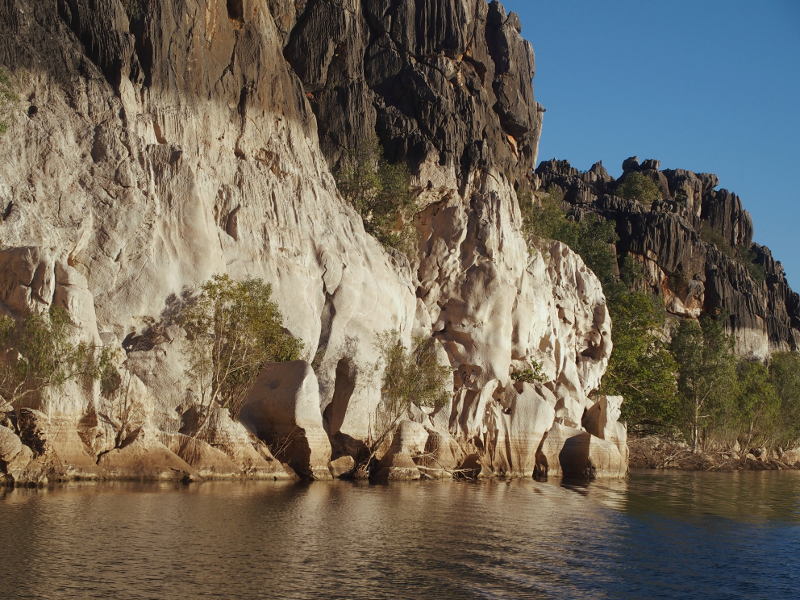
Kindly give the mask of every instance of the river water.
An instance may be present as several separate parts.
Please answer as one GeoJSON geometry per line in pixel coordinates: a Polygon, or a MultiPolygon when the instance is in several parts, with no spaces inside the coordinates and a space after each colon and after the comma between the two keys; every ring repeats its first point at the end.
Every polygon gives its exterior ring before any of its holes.
{"type": "Polygon", "coordinates": [[[78,485],[46,490],[0,491],[0,598],[71,599],[240,599],[561,598],[800,599],[800,472],[698,473],[647,473],[634,473],[627,481],[571,486],[530,481],[416,482],[376,486],[345,483],[206,483],[187,487],[131,484],[78,485]]]}

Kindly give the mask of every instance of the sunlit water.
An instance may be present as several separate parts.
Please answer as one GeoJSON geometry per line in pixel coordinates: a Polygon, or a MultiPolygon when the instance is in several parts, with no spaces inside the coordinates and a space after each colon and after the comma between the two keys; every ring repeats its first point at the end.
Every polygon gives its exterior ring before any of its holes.
{"type": "Polygon", "coordinates": [[[47,490],[0,491],[0,598],[72,599],[317,598],[379,599],[416,598],[605,598],[800,599],[800,472],[760,473],[638,473],[627,481],[576,487],[530,481],[407,483],[377,486],[347,484],[208,483],[186,487],[131,485],[76,486],[47,490]]]}

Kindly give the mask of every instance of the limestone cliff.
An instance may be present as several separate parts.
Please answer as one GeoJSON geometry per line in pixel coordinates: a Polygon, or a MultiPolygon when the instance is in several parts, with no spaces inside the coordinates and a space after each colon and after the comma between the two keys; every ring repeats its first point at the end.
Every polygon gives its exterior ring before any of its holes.
{"type": "Polygon", "coordinates": [[[329,460],[359,453],[381,399],[377,336],[395,329],[406,342],[416,333],[435,336],[454,375],[452,402],[437,414],[411,413],[382,461],[391,473],[476,471],[530,476],[534,471],[617,473],[625,471],[625,430],[615,427],[618,410],[589,433],[580,428],[611,351],[610,323],[599,281],[570,249],[559,243],[531,254],[520,233],[520,213],[513,187],[533,169],[541,120],[531,89],[534,53],[520,35],[518,21],[498,4],[474,0],[422,0],[415,2],[203,0],[50,0],[34,3],[11,0],[0,6],[0,63],[10,72],[19,98],[10,115],[0,167],[0,310],[17,318],[54,304],[66,308],[79,336],[95,345],[120,350],[119,371],[129,382],[137,421],[119,444],[119,407],[96,388],[73,385],[30,401],[17,424],[22,440],[1,425],[0,468],[16,482],[78,477],[283,477],[290,470],[307,477],[326,477],[329,460]],[[197,419],[196,392],[184,369],[184,333],[166,318],[177,297],[222,271],[236,277],[256,276],[270,282],[288,328],[305,343],[306,362],[270,365],[255,384],[239,424],[223,410],[214,410],[202,440],[191,432],[197,419]],[[411,261],[389,253],[365,231],[360,218],[339,196],[330,169],[344,148],[376,133],[390,159],[407,160],[415,170],[421,212],[416,216],[418,251],[411,261]],[[513,385],[511,371],[534,360],[542,364],[547,382],[513,385]],[[262,441],[287,430],[294,438],[278,462],[262,441]]]}
{"type": "Polygon", "coordinates": [[[768,247],[753,243],[753,224],[739,197],[726,189],[718,189],[719,180],[714,174],[699,174],[684,170],[660,170],[658,161],[646,160],[641,163],[634,157],[624,161],[622,177],[616,181],[598,162],[587,172],[580,172],[563,161],[544,161],[536,171],[543,189],[556,186],[565,192],[565,201],[578,213],[590,212],[615,222],[618,236],[617,253],[621,265],[627,255],[642,264],[651,291],[663,299],[667,311],[680,317],[696,318],[702,314],[726,315],[728,330],[735,338],[737,352],[745,357],[766,358],[773,351],[796,350],[800,349],[800,296],[790,288],[781,264],[774,259],[768,247]],[[620,181],[631,173],[641,173],[658,185],[662,198],[650,207],[617,196],[620,181]]]}

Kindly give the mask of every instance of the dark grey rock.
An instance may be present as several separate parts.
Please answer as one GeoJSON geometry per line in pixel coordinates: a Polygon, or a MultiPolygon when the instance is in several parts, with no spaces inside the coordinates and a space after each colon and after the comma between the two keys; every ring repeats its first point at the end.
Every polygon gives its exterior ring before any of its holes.
{"type": "MultiPolygon", "coordinates": [[[[623,173],[639,171],[660,183],[666,200],[647,210],[636,201],[613,196],[615,182],[604,176],[605,169],[596,164],[589,171],[581,173],[566,162],[553,160],[541,163],[536,172],[542,187],[556,186],[565,191],[565,200],[576,212],[591,212],[615,222],[618,237],[617,250],[620,263],[626,255],[653,260],[665,275],[662,279],[649,281],[653,292],[662,296],[675,295],[687,305],[697,304],[705,314],[725,315],[729,331],[743,335],[762,334],[768,339],[770,349],[798,349],[800,345],[800,297],[790,289],[781,264],[773,259],[770,249],[752,242],[753,224],[739,197],[725,189],[716,190],[719,181],[716,175],[680,170],[658,170],[658,161],[646,160],[640,164],[636,156],[624,160],[623,173]],[[761,269],[764,273],[763,282],[758,273],[761,269]]],[[[742,348],[743,354],[753,349],[742,348]]]]}

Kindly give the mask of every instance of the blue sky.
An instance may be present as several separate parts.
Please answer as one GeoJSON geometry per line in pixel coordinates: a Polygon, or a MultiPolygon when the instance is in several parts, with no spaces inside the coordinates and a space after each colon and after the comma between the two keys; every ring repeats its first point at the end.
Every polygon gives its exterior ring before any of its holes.
{"type": "Polygon", "coordinates": [[[799,0],[661,0],[505,0],[505,6],[521,15],[524,36],[533,43],[538,65],[534,85],[537,99],[546,109],[539,159],[562,158],[583,170],[599,159],[614,176],[619,174],[621,161],[630,155],[661,160],[662,168],[681,168],[718,174],[721,186],[738,194],[754,219],[756,241],[771,247],[776,258],[782,262],[795,291],[800,289],[800,11],[799,0]]]}

